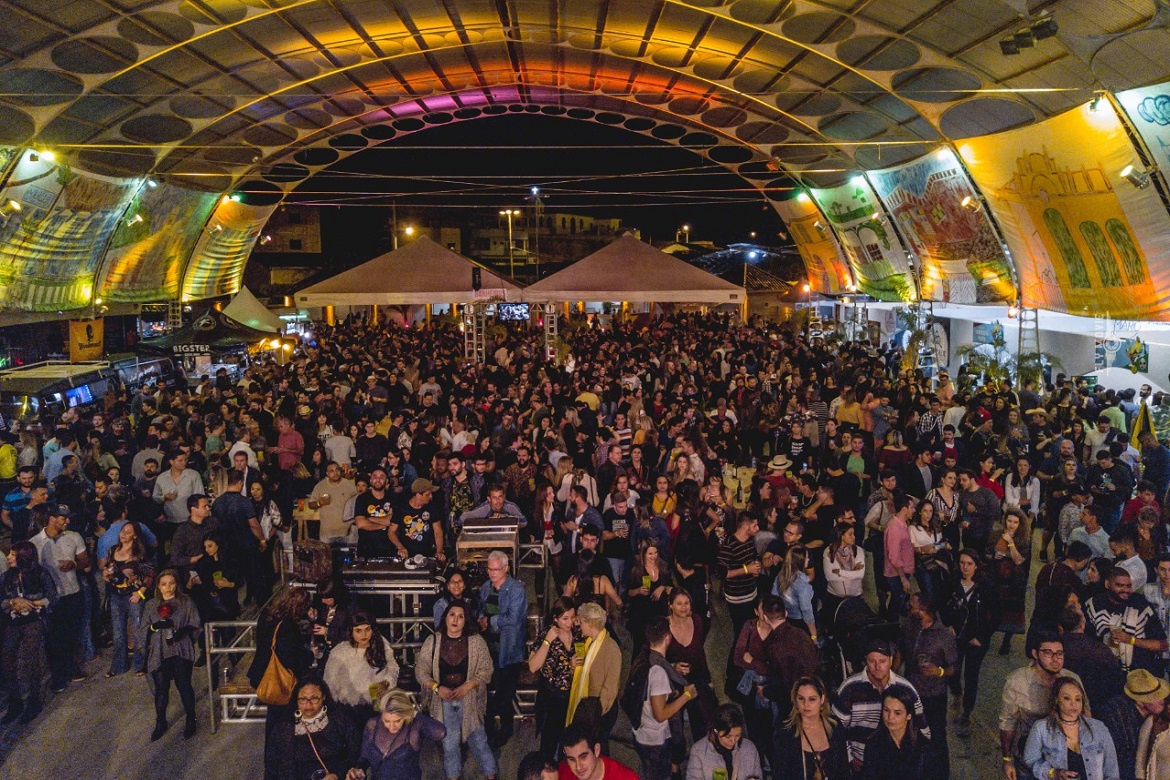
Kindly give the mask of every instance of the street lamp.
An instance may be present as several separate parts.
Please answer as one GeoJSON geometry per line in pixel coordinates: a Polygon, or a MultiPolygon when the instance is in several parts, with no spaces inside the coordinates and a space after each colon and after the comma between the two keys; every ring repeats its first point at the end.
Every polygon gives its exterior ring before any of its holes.
{"type": "Polygon", "coordinates": [[[689,235],[692,227],[688,224],[683,224],[681,228],[684,235],[684,243],[689,244],[689,235]]]}
{"type": "Polygon", "coordinates": [[[508,209],[499,211],[499,215],[507,217],[508,231],[509,277],[514,280],[514,253],[513,230],[513,218],[520,215],[521,211],[514,209],[508,209]]]}

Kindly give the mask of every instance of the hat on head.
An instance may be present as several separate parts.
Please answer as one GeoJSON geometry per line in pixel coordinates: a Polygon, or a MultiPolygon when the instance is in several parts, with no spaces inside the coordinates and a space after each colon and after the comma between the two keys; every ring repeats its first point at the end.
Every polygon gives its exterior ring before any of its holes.
{"type": "Polygon", "coordinates": [[[793,465],[791,460],[786,455],[777,455],[770,460],[767,465],[767,469],[773,471],[779,471],[783,472],[788,470],[793,465]]]}
{"type": "Polygon", "coordinates": [[[53,508],[49,510],[49,516],[54,517],[59,517],[72,518],[73,516],[72,512],[69,506],[64,504],[56,504],[53,508]]]}
{"type": "Polygon", "coordinates": [[[872,653],[880,653],[888,657],[892,658],[894,654],[893,647],[889,641],[882,639],[872,639],[866,644],[865,651],[866,656],[872,653]]]}
{"type": "Polygon", "coordinates": [[[979,421],[980,424],[984,423],[992,419],[991,414],[985,409],[979,408],[976,413],[976,417],[979,421]]]}
{"type": "Polygon", "coordinates": [[[1025,412],[1026,415],[1030,415],[1037,414],[1042,415],[1046,417],[1049,416],[1047,410],[1042,407],[1035,407],[1030,409],[1025,412]]]}
{"type": "Polygon", "coordinates": [[[437,492],[439,487],[426,478],[421,478],[421,477],[414,480],[411,484],[412,493],[417,494],[427,492],[437,492]]]}
{"type": "Polygon", "coordinates": [[[1140,668],[1130,671],[1127,676],[1124,691],[1125,695],[1138,703],[1151,703],[1165,699],[1170,695],[1170,682],[1162,678],[1156,677],[1150,672],[1145,669],[1140,668]]]}

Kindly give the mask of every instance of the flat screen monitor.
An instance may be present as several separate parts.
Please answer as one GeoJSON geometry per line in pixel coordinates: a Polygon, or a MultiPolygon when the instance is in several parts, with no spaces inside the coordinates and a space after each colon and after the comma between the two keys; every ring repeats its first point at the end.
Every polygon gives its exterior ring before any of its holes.
{"type": "Polygon", "coordinates": [[[503,321],[525,321],[529,320],[529,308],[527,304],[507,303],[500,303],[496,305],[496,319],[503,321]]]}
{"type": "Polygon", "coordinates": [[[93,399],[92,388],[88,385],[83,385],[65,390],[65,399],[67,408],[73,408],[85,404],[92,403],[93,399]]]}

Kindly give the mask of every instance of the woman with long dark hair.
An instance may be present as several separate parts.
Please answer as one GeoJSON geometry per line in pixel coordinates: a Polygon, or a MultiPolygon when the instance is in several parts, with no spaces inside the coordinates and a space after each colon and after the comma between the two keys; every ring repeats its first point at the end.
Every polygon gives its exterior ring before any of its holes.
{"type": "Polygon", "coordinates": [[[552,604],[547,633],[534,644],[527,661],[530,673],[538,675],[536,707],[537,731],[540,737],[540,753],[552,759],[558,756],[560,735],[564,728],[574,670],[584,661],[575,652],[576,643],[585,641],[579,627],[575,624],[576,602],[568,598],[559,598],[552,604]]]}
{"type": "MultiPolygon", "coordinates": [[[[249,681],[254,688],[258,687],[274,653],[281,663],[298,681],[306,676],[312,664],[313,656],[309,648],[309,637],[311,594],[303,588],[291,587],[282,591],[265,605],[259,615],[255,631],[256,641],[256,651],[248,673],[249,681]]],[[[293,709],[293,702],[281,703],[267,703],[266,727],[269,731],[275,723],[290,716],[293,709]]]]}
{"type": "MultiPolygon", "coordinates": [[[[111,666],[105,677],[113,677],[127,671],[131,665],[127,662],[128,639],[138,631],[148,593],[152,590],[154,582],[154,569],[149,560],[149,552],[141,537],[141,530],[135,521],[126,521],[118,533],[118,541],[101,565],[101,574],[107,585],[111,615],[112,641],[111,666]]],[[[139,673],[143,665],[142,648],[136,642],[133,653],[133,669],[139,673]]]]}
{"type": "Polygon", "coordinates": [[[196,642],[202,624],[194,601],[181,591],[176,570],[168,569],[161,572],[157,578],[154,598],[146,604],[136,642],[140,646],[145,648],[145,668],[153,684],[156,722],[150,741],[159,740],[168,730],[167,710],[172,681],[180,695],[186,718],[183,738],[190,738],[196,732],[195,696],[192,684],[192,674],[196,651],[196,642]]]}
{"type": "Polygon", "coordinates": [[[46,646],[48,609],[56,597],[56,587],[51,575],[40,565],[36,547],[29,541],[17,541],[7,555],[9,569],[0,576],[0,610],[5,615],[1,658],[4,681],[8,696],[8,708],[1,723],[10,723],[19,718],[27,724],[41,712],[42,682],[47,670],[46,646]]]}
{"type": "Polygon", "coordinates": [[[931,777],[929,763],[929,739],[922,735],[914,723],[914,698],[904,686],[892,686],[887,688],[882,697],[881,721],[877,730],[866,743],[861,780],[888,780],[895,777],[905,780],[924,780],[931,777]]]}
{"type": "Polygon", "coordinates": [[[446,732],[443,742],[443,764],[446,777],[453,780],[461,775],[463,762],[462,745],[466,743],[474,754],[482,772],[491,780],[497,776],[497,765],[484,728],[484,718],[487,707],[487,685],[493,675],[493,665],[486,641],[473,631],[475,625],[464,602],[457,601],[449,604],[444,614],[441,628],[425,640],[416,658],[415,677],[424,693],[430,715],[445,726],[446,732]]]}
{"type": "Polygon", "coordinates": [[[268,735],[265,744],[265,761],[272,771],[272,776],[281,780],[320,780],[324,778],[342,778],[357,760],[360,744],[360,730],[334,703],[328,685],[315,679],[298,682],[293,691],[292,700],[296,707],[290,717],[277,723],[268,735]]]}
{"type": "Polygon", "coordinates": [[[643,646],[646,626],[652,618],[666,615],[665,595],[670,591],[673,584],[669,565],[658,543],[644,542],[637,551],[634,564],[630,569],[626,584],[626,623],[632,639],[632,646],[638,648],[643,646]]]}
{"type": "Polygon", "coordinates": [[[956,724],[956,731],[961,735],[967,731],[970,715],[976,703],[980,670],[990,644],[991,638],[999,623],[998,601],[995,589],[984,584],[980,575],[982,557],[975,550],[966,548],[959,551],[956,561],[956,572],[953,577],[940,614],[943,623],[954,631],[959,658],[956,670],[949,683],[952,697],[957,700],[961,697],[961,712],[956,724]]]}
{"type": "Polygon", "coordinates": [[[356,723],[363,723],[373,717],[376,704],[383,694],[397,687],[399,668],[388,641],[377,631],[375,621],[368,612],[357,611],[350,622],[350,637],[348,641],[340,643],[331,650],[324,671],[324,681],[332,692],[339,707],[344,708],[350,720],[356,723]]]}

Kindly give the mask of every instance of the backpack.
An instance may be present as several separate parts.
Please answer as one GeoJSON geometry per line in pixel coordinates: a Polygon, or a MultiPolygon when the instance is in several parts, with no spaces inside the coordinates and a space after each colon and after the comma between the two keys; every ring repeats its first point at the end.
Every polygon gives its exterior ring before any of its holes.
{"type": "Polygon", "coordinates": [[[624,690],[620,698],[620,706],[627,716],[633,729],[637,730],[641,725],[643,713],[643,707],[648,695],[648,678],[651,664],[638,659],[639,663],[633,664],[624,690]]]}

